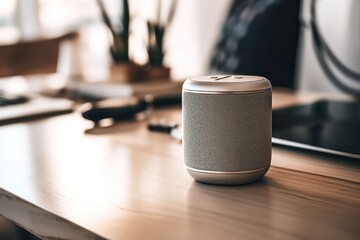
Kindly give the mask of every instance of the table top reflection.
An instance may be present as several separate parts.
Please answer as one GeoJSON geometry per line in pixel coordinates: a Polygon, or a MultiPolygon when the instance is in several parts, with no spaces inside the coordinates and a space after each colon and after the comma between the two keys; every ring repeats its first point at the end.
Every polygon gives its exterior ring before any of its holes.
{"type": "MultiPolygon", "coordinates": [[[[145,121],[121,123],[111,127],[88,131],[93,124],[82,119],[79,113],[70,114],[37,121],[8,125],[0,127],[0,214],[44,239],[214,239],[280,239],[357,239],[360,235],[360,163],[355,160],[326,156],[289,149],[273,148],[272,167],[262,180],[245,186],[225,187],[201,184],[193,181],[183,168],[181,143],[165,134],[149,132],[145,121]]],[[[279,92],[274,94],[274,106],[279,107],[298,102],[312,101],[320,96],[305,96],[279,92]]],[[[180,122],[181,112],[178,107],[155,111],[155,117],[180,122]]]]}

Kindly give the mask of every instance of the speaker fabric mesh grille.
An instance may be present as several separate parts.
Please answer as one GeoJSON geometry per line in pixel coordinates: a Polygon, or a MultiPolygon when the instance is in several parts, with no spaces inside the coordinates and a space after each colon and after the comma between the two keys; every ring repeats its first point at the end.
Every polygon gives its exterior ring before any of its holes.
{"type": "Polygon", "coordinates": [[[219,171],[224,171],[228,172],[254,170],[270,166],[271,154],[271,90],[266,92],[243,94],[212,94],[188,92],[183,91],[183,105],[184,155],[185,165],[192,168],[200,170],[219,171]]]}

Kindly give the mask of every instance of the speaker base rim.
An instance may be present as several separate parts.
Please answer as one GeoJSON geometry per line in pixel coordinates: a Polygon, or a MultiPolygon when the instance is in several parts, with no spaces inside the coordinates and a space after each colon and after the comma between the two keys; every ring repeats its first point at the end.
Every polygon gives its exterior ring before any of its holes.
{"type": "Polygon", "coordinates": [[[240,185],[250,183],[255,181],[263,177],[266,173],[270,167],[270,166],[265,167],[260,169],[243,171],[229,172],[224,172],[204,170],[195,169],[185,166],[188,172],[196,181],[204,183],[222,185],[240,185]]]}

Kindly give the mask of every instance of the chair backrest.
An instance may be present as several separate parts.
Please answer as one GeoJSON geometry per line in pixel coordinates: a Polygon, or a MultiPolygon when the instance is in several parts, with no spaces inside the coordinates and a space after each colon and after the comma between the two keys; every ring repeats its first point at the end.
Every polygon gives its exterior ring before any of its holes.
{"type": "Polygon", "coordinates": [[[48,39],[35,40],[31,41],[21,42],[9,45],[0,45],[0,77],[6,77],[18,75],[26,75],[46,73],[55,73],[57,69],[58,58],[59,54],[60,43],[64,40],[69,40],[74,39],[78,35],[75,33],[70,33],[59,37],[48,39]]]}
{"type": "Polygon", "coordinates": [[[210,71],[213,74],[232,74],[259,75],[268,78],[273,86],[294,88],[295,68],[298,38],[300,23],[298,18],[300,9],[301,0],[286,1],[288,0],[279,0],[275,1],[267,0],[245,0],[241,1],[234,1],[230,9],[211,60],[210,71]]]}

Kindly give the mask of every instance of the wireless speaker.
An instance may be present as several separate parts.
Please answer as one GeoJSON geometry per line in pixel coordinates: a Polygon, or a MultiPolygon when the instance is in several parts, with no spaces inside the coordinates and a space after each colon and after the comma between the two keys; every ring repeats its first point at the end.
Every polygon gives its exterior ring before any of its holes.
{"type": "Polygon", "coordinates": [[[272,101],[271,84],[266,78],[257,76],[239,76],[217,75],[191,78],[186,80],[183,86],[182,96],[183,116],[183,144],[185,168],[194,179],[200,182],[216,184],[245,184],[261,178],[269,170],[271,158],[272,111],[271,109],[272,101]]]}

